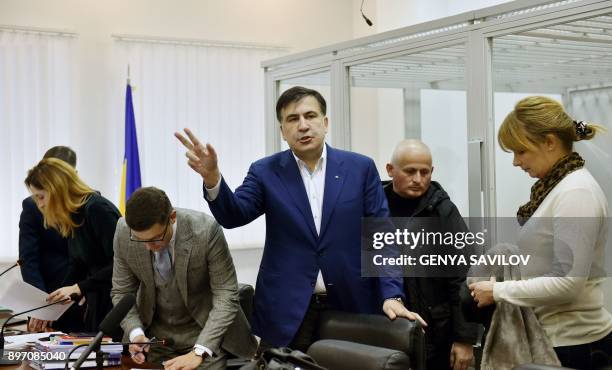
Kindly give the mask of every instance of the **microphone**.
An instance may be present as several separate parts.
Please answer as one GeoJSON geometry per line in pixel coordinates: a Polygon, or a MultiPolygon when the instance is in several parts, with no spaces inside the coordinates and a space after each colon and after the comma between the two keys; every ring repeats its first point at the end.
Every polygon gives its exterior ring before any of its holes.
{"type": "Polygon", "coordinates": [[[14,364],[19,363],[3,359],[4,355],[4,344],[5,346],[4,332],[5,328],[10,320],[17,316],[37,310],[61,303],[65,303],[74,300],[78,299],[78,295],[76,293],[72,293],[69,298],[41,306],[28,310],[21,312],[16,313],[8,317],[2,326],[0,333],[0,364],[14,364]]]}
{"type": "MultiPolygon", "coordinates": [[[[174,345],[175,341],[171,338],[164,338],[156,339],[154,338],[153,340],[141,342],[136,342],[104,343],[100,343],[101,346],[110,345],[119,345],[117,344],[126,345],[130,345],[134,344],[141,345],[153,345],[170,346],[174,345]]],[[[85,343],[87,344],[81,344],[72,349],[74,349],[79,348],[83,346],[89,345],[89,343],[85,343]]]]}
{"type": "Polygon", "coordinates": [[[360,9],[361,14],[363,18],[368,25],[368,26],[372,26],[373,24],[373,23],[368,17],[367,18],[363,12],[363,5],[365,0],[362,0],[362,1],[360,9]]]}
{"type": "MultiPolygon", "coordinates": [[[[81,354],[75,363],[71,366],[71,370],[79,369],[80,367],[92,351],[96,350],[96,360],[98,368],[101,368],[103,363],[103,358],[100,349],[101,340],[106,333],[112,333],[135,304],[135,295],[127,294],[120,300],[106,316],[101,323],[99,327],[100,330],[89,345],[81,354]]],[[[67,368],[70,360],[68,356],[66,361],[65,368],[67,368]]]]}
{"type": "Polygon", "coordinates": [[[15,264],[6,269],[1,273],[0,274],[1,277],[3,275],[12,269],[23,264],[23,261],[20,259],[18,259],[15,264]]]}

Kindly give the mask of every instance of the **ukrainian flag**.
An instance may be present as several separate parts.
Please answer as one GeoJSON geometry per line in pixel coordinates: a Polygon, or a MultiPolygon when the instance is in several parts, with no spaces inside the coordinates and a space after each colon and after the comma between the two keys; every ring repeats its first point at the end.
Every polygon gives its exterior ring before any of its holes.
{"type": "Polygon", "coordinates": [[[126,95],[125,133],[125,148],[123,164],[120,196],[119,209],[123,216],[125,213],[125,204],[134,191],[141,187],[141,180],[138,147],[134,113],[132,99],[132,94],[131,87],[128,80],[126,95]]]}

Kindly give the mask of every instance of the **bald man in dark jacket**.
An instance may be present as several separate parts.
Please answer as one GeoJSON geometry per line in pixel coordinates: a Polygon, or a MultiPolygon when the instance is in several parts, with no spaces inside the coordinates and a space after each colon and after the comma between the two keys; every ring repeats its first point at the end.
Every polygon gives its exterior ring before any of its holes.
{"type": "MultiPolygon", "coordinates": [[[[431,370],[449,369],[464,370],[470,365],[473,358],[473,348],[478,336],[478,325],[466,322],[462,314],[459,294],[461,286],[465,284],[465,276],[450,276],[448,277],[405,277],[404,282],[408,309],[420,314],[429,325],[426,329],[427,349],[427,368],[431,370]]],[[[387,164],[387,173],[393,180],[382,182],[392,217],[404,217],[435,218],[439,220],[440,231],[456,233],[469,231],[457,208],[440,184],[430,179],[433,171],[431,154],[428,147],[418,140],[406,140],[399,143],[394,152],[391,162],[387,164]]]]}

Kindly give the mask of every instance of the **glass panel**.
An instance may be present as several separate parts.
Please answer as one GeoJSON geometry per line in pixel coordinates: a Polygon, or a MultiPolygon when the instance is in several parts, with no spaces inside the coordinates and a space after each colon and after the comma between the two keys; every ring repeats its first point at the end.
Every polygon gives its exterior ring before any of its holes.
{"type": "Polygon", "coordinates": [[[404,138],[418,138],[427,144],[432,152],[434,170],[432,179],[439,182],[449,194],[463,216],[468,216],[467,145],[467,130],[465,76],[465,45],[455,46],[355,65],[350,68],[351,150],[373,157],[382,179],[389,179],[385,167],[390,160],[395,145],[404,138]]]}
{"type": "MultiPolygon", "coordinates": [[[[518,34],[507,35],[493,39],[493,67],[495,122],[497,130],[505,117],[521,98],[532,95],[544,95],[563,102],[568,113],[575,119],[602,124],[609,128],[612,115],[612,14],[547,27],[518,34]]],[[[529,200],[530,187],[537,180],[531,178],[520,169],[512,166],[512,154],[503,152],[496,143],[496,195],[498,216],[514,216],[519,206],[529,200]]],[[[610,200],[612,196],[612,172],[609,166],[612,149],[612,135],[597,135],[594,140],[576,143],[575,148],[585,159],[587,167],[596,178],[610,200]]]]}
{"type": "MultiPolygon", "coordinates": [[[[333,118],[331,110],[331,78],[330,71],[325,71],[319,73],[301,76],[289,79],[280,80],[279,95],[290,88],[296,86],[300,86],[316,90],[322,95],[326,102],[327,108],[327,115],[330,127],[328,130],[326,137],[326,142],[332,145],[331,126],[333,123],[333,118]]],[[[281,138],[281,149],[284,150],[288,149],[286,142],[281,138]]]]}
{"type": "MultiPolygon", "coordinates": [[[[609,201],[612,197],[612,172],[610,165],[612,153],[612,64],[612,14],[590,18],[493,39],[493,61],[495,125],[497,129],[518,100],[528,95],[546,95],[564,103],[565,109],[574,119],[597,123],[607,127],[608,132],[589,141],[577,142],[574,147],[586,161],[586,166],[597,180],[609,201]]],[[[496,187],[497,215],[502,216],[514,216],[519,206],[529,200],[530,187],[535,181],[519,169],[512,167],[512,155],[501,151],[496,144],[496,187]]],[[[608,310],[612,310],[612,295],[604,294],[604,305],[608,310]]],[[[606,279],[603,290],[607,292],[612,291],[612,279],[606,279]]],[[[609,250],[606,258],[610,258],[609,250]]]]}

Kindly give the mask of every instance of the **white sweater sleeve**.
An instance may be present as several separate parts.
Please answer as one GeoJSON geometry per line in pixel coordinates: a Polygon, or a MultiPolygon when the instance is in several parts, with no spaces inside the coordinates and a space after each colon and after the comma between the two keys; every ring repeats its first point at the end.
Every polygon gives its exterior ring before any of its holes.
{"type": "Polygon", "coordinates": [[[542,245],[542,248],[554,248],[553,272],[547,276],[542,276],[520,281],[508,281],[495,283],[493,289],[494,300],[498,302],[503,301],[517,305],[531,307],[536,306],[557,305],[573,301],[584,287],[589,276],[594,257],[594,251],[602,224],[606,220],[603,216],[602,207],[588,189],[576,188],[558,194],[551,206],[553,215],[552,226],[552,245],[542,245]]]}
{"type": "Polygon", "coordinates": [[[494,283],[493,294],[495,302],[507,302],[516,305],[530,307],[562,304],[573,300],[576,294],[582,290],[586,282],[586,278],[556,277],[539,277],[531,279],[518,281],[507,281],[494,283]]]}

